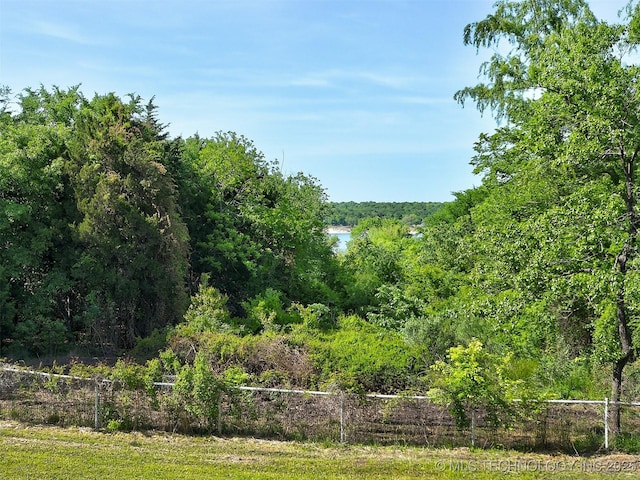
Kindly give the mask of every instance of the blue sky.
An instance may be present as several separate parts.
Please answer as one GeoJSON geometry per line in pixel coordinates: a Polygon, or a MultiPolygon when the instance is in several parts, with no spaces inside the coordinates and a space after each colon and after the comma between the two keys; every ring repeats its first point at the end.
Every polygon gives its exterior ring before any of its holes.
{"type": "MultiPolygon", "coordinates": [[[[134,92],[149,100],[154,95],[160,116],[172,136],[211,136],[217,131],[233,131],[251,139],[268,160],[278,160],[287,174],[301,171],[318,179],[332,201],[451,201],[451,193],[480,184],[469,164],[478,134],[495,126],[490,116],[482,117],[471,104],[463,108],[452,100],[456,90],[477,83],[478,66],[489,54],[461,44],[464,25],[483,18],[492,10],[493,0],[175,0],[0,0],[0,83],[19,93],[24,87],[80,85],[85,94],[114,92],[121,96],[134,92]]],[[[595,0],[590,3],[598,16],[612,20],[627,0],[595,0]]]]}

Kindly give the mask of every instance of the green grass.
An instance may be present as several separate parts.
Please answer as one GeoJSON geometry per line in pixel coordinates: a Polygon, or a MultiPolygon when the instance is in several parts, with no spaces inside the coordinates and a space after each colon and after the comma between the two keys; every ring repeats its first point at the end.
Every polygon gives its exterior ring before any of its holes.
{"type": "Polygon", "coordinates": [[[159,433],[126,433],[108,434],[80,428],[63,429],[50,427],[37,427],[5,422],[0,424],[0,479],[277,479],[392,479],[457,478],[465,479],[518,478],[537,478],[595,479],[604,477],[602,470],[626,468],[629,472],[608,474],[605,478],[634,478],[640,470],[638,457],[621,455],[592,458],[581,458],[558,455],[523,454],[511,451],[479,451],[418,448],[328,445],[238,438],[192,437],[159,433]],[[599,470],[591,473],[587,472],[589,468],[599,470]]]}

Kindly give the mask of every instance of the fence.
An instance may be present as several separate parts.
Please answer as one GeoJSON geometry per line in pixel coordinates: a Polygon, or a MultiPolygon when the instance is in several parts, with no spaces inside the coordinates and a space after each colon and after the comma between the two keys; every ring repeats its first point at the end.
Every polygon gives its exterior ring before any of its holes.
{"type": "MultiPolygon", "coordinates": [[[[246,435],[266,438],[384,444],[407,444],[431,446],[456,446],[550,448],[585,453],[609,448],[609,401],[605,400],[555,400],[538,403],[518,409],[519,414],[510,428],[495,428],[481,411],[473,413],[470,429],[459,429],[445,406],[433,403],[425,396],[370,395],[352,395],[347,393],[248,387],[227,388],[218,400],[216,424],[212,426],[202,414],[185,408],[175,397],[172,383],[154,383],[152,392],[123,389],[108,381],[42,373],[0,366],[0,419],[65,426],[82,426],[112,430],[160,430],[184,433],[216,433],[222,435],[246,435]]],[[[623,429],[627,432],[640,432],[640,403],[623,403],[623,429]]]]}

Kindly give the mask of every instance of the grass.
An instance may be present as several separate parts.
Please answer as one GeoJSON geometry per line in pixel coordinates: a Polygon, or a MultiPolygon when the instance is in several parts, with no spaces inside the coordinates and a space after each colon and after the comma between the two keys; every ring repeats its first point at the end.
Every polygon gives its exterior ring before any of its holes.
{"type": "Polygon", "coordinates": [[[563,478],[567,479],[636,478],[640,469],[640,458],[627,455],[615,455],[585,458],[556,455],[527,454],[511,451],[471,451],[467,449],[437,449],[406,447],[382,447],[269,441],[245,438],[192,437],[159,433],[121,433],[109,434],[81,428],[36,427],[12,422],[0,422],[0,479],[279,479],[401,479],[456,478],[464,479],[523,478],[563,478]]]}

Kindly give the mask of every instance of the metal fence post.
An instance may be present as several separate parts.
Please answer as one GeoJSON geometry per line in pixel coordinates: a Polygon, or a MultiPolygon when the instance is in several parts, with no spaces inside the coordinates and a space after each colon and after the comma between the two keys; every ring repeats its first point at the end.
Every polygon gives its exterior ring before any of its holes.
{"type": "Polygon", "coordinates": [[[222,436],[222,393],[218,396],[217,405],[218,403],[217,408],[218,409],[217,414],[217,426],[218,436],[222,436]]]}
{"type": "Polygon", "coordinates": [[[94,410],[94,425],[96,430],[100,428],[99,402],[100,398],[99,397],[99,392],[100,388],[98,382],[96,382],[95,385],[95,389],[94,410]]]}
{"type": "Polygon", "coordinates": [[[344,392],[340,392],[340,439],[341,443],[345,443],[346,441],[345,423],[344,412],[344,392]]]}
{"type": "Polygon", "coordinates": [[[472,409],[471,416],[471,443],[472,447],[475,447],[475,443],[476,437],[475,433],[476,424],[476,420],[475,409],[472,409]]]}
{"type": "Polygon", "coordinates": [[[605,449],[609,449],[609,437],[608,414],[608,410],[609,402],[608,398],[605,398],[604,405],[604,435],[605,449]]]}

